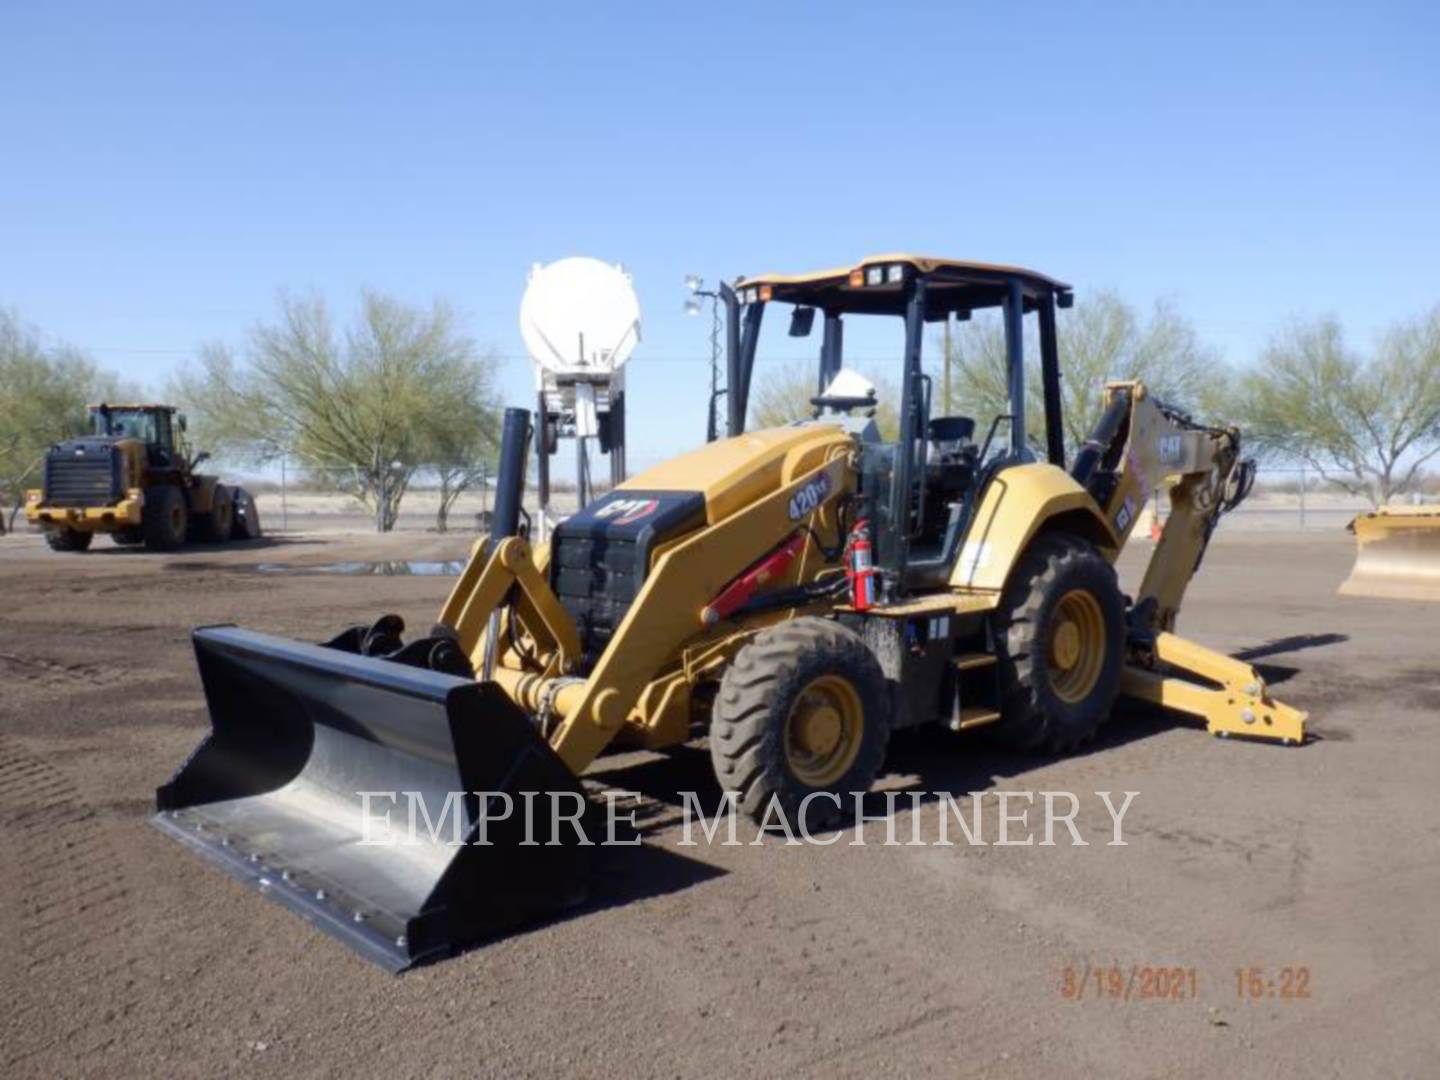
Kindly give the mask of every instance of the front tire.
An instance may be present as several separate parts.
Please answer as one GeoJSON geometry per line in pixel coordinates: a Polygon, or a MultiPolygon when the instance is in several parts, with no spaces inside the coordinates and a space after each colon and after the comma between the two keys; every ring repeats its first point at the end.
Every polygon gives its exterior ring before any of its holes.
{"type": "Polygon", "coordinates": [[[179,488],[173,485],[162,485],[149,489],[146,493],[142,517],[145,546],[150,551],[174,551],[184,545],[187,536],[189,513],[183,494],[179,488]]]}
{"type": "Polygon", "coordinates": [[[93,533],[86,531],[75,530],[68,527],[46,530],[46,542],[51,549],[58,552],[83,552],[89,548],[93,539],[93,533]]]}
{"type": "Polygon", "coordinates": [[[789,825],[812,830],[826,828],[838,821],[856,791],[868,790],[884,760],[889,737],[886,685],[878,660],[860,637],[834,621],[802,617],[762,631],[739,652],[724,674],[713,708],[709,742],[714,772],[723,790],[736,793],[738,805],[756,822],[765,823],[773,799],[789,825]]]}
{"type": "Polygon", "coordinates": [[[1124,602],[1113,567],[1089,543],[1068,534],[1040,536],[1025,552],[1005,590],[994,618],[1002,719],[987,730],[999,741],[1014,748],[1065,752],[1089,740],[1108,717],[1118,693],[1124,650],[1124,602]]]}

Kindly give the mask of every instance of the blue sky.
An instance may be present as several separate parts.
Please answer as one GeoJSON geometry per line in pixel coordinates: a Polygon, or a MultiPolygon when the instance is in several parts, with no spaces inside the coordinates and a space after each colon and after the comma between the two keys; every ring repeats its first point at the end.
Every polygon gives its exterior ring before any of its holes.
{"type": "Polygon", "coordinates": [[[644,464],[698,441],[703,428],[707,323],[681,314],[685,272],[721,276],[845,263],[871,252],[907,249],[1031,265],[1087,290],[1112,286],[1140,304],[1169,296],[1232,361],[1245,363],[1288,315],[1335,312],[1362,346],[1386,323],[1440,301],[1440,17],[1430,4],[911,3],[827,4],[26,4],[0,3],[0,304],[154,388],[204,340],[239,340],[253,321],[272,312],[277,288],[319,289],[345,308],[362,286],[454,302],[473,336],[505,356],[502,385],[513,402],[529,402],[532,385],[515,318],[528,266],[575,253],[623,262],[634,274],[646,332],[630,375],[632,464],[644,464]]]}

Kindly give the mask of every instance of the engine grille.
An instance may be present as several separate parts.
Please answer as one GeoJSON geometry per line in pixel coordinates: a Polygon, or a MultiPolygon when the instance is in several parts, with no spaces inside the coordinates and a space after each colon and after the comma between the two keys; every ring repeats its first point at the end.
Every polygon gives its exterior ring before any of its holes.
{"type": "Polygon", "coordinates": [[[44,480],[44,505],[56,507],[100,507],[116,503],[121,496],[120,457],[116,448],[109,444],[76,441],[54,448],[46,455],[44,480]]]}
{"type": "Polygon", "coordinates": [[[604,650],[627,611],[636,594],[638,583],[636,571],[637,545],[633,540],[568,537],[555,546],[556,567],[555,590],[558,598],[574,619],[587,658],[592,659],[604,650]]]}
{"type": "Polygon", "coordinates": [[[551,545],[550,583],[562,605],[574,619],[583,650],[582,666],[587,669],[605,650],[644,583],[653,549],[658,542],[699,526],[704,520],[705,502],[702,494],[690,492],[657,492],[617,489],[556,526],[551,545]]]}

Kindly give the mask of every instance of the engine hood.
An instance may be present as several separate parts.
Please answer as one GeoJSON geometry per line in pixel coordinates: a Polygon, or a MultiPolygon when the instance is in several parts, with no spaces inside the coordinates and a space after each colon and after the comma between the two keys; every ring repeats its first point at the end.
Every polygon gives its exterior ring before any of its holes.
{"type": "Polygon", "coordinates": [[[651,492],[698,492],[705,497],[707,523],[713,524],[790,483],[803,474],[820,466],[837,450],[853,444],[853,437],[839,426],[822,423],[809,423],[746,433],[711,443],[676,457],[632,477],[615,489],[651,492]]]}

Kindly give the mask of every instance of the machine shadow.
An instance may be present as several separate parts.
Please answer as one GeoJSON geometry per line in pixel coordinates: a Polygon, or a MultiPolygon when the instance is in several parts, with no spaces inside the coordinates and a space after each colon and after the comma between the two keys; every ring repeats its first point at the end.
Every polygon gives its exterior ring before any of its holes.
{"type": "Polygon", "coordinates": [[[1319,634],[1302,634],[1276,639],[1258,646],[1238,651],[1234,654],[1235,658],[1249,662],[1276,655],[1347,642],[1351,638],[1345,634],[1331,632],[1319,634]]]}
{"type": "Polygon", "coordinates": [[[1236,658],[1253,664],[1256,670],[1269,686],[1276,686],[1289,680],[1300,672],[1299,668],[1287,665],[1261,663],[1257,662],[1263,658],[1346,642],[1351,639],[1346,634],[1330,632],[1319,634],[1306,634],[1287,636],[1235,653],[1236,658]]]}
{"type": "MultiPolygon", "coordinates": [[[[885,813],[888,793],[922,793],[921,806],[944,797],[980,792],[1062,760],[1074,760],[1101,753],[1175,729],[1188,729],[1196,738],[1208,738],[1203,721],[1142,702],[1121,699],[1110,720],[1089,744],[1065,754],[1011,750],[988,741],[979,733],[959,736],[934,724],[894,732],[878,789],[865,794],[863,805],[866,816],[885,813]],[[914,778],[899,784],[883,782],[896,776],[914,778]]],[[[592,791],[611,789],[636,794],[635,826],[644,838],[684,823],[686,795],[693,794],[708,819],[721,806],[721,791],[715,780],[708,750],[703,744],[693,742],[640,762],[595,768],[584,777],[592,791]]],[[[1329,634],[1270,643],[1249,652],[1264,655],[1346,641],[1345,636],[1329,634]]],[[[1274,665],[1260,668],[1268,684],[1285,680],[1300,670],[1274,665]]],[[[1297,748],[1237,738],[1233,741],[1271,746],[1278,752],[1292,752],[1297,748]]],[[[1323,732],[1308,732],[1303,747],[1326,739],[1323,732]]]]}

